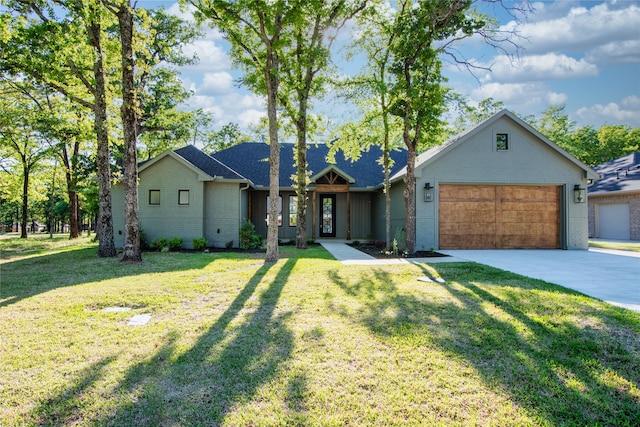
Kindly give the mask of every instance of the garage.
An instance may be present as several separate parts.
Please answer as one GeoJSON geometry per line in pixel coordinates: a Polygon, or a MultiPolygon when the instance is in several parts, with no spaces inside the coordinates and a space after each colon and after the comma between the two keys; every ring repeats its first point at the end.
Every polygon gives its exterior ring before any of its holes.
{"type": "Polygon", "coordinates": [[[629,204],[603,204],[598,206],[598,238],[626,240],[630,239],[630,213],[629,204]]]}
{"type": "Polygon", "coordinates": [[[561,187],[557,186],[474,185],[440,184],[438,201],[439,229],[439,248],[447,249],[555,249],[560,247],[560,201],[561,187]]]}

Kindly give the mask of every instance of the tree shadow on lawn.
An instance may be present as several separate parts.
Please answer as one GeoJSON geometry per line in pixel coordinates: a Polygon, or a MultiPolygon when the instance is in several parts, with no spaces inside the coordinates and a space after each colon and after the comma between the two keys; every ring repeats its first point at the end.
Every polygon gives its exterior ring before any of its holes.
{"type": "Polygon", "coordinates": [[[151,253],[145,254],[143,264],[121,264],[118,258],[97,258],[93,247],[48,254],[2,263],[2,286],[0,286],[0,308],[11,305],[27,298],[59,288],[74,286],[86,283],[153,273],[180,271],[195,269],[202,269],[216,260],[221,259],[222,255],[210,253],[206,254],[170,252],[164,253],[151,253]]]}
{"type": "Polygon", "coordinates": [[[260,387],[276,376],[282,363],[290,357],[293,347],[293,336],[286,324],[291,313],[273,314],[296,259],[289,259],[281,267],[274,279],[260,296],[258,306],[238,327],[232,324],[262,281],[273,265],[264,265],[253,276],[227,309],[193,347],[182,353],[175,347],[175,339],[170,340],[150,359],[130,368],[121,384],[114,392],[124,402],[113,415],[99,423],[120,426],[131,425],[218,425],[222,423],[235,403],[250,401],[260,387]]]}
{"type": "MultiPolygon", "coordinates": [[[[634,425],[640,418],[640,404],[636,391],[640,383],[640,367],[637,362],[640,346],[637,333],[617,323],[616,316],[580,302],[567,302],[563,309],[575,310],[574,318],[597,319],[600,325],[580,327],[572,322],[555,323],[553,310],[559,302],[546,303],[542,292],[566,294],[567,298],[581,294],[542,281],[528,280],[524,283],[521,276],[484,266],[465,267],[484,270],[482,277],[491,277],[495,270],[495,280],[476,283],[468,271],[457,275],[459,280],[424,285],[446,289],[451,299],[429,299],[428,289],[425,294],[402,293],[391,274],[380,269],[375,270],[357,282],[350,281],[348,272],[330,271],[330,279],[347,294],[361,302],[363,308],[356,313],[342,313],[360,321],[380,337],[426,336],[446,353],[459,360],[470,362],[488,387],[507,391],[513,400],[536,418],[555,425],[634,425]],[[535,320],[524,311],[533,312],[540,312],[535,320]]],[[[451,280],[460,267],[442,265],[434,268],[441,276],[451,280]]],[[[640,329],[639,321],[633,326],[636,331],[640,329]]],[[[422,267],[427,276],[434,273],[422,267]]]]}

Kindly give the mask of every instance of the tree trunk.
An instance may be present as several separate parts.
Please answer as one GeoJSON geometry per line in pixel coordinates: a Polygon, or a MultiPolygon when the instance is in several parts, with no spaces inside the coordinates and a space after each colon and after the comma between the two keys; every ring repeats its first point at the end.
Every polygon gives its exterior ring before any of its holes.
{"type": "Polygon", "coordinates": [[[29,177],[29,168],[27,164],[25,158],[23,165],[23,193],[22,197],[21,218],[21,234],[20,238],[27,238],[28,236],[27,232],[28,212],[28,199],[29,177]]]}
{"type": "Polygon", "coordinates": [[[307,152],[306,137],[307,128],[306,123],[306,100],[301,100],[300,105],[299,118],[296,122],[297,126],[296,160],[297,168],[297,186],[296,190],[297,198],[297,214],[296,237],[296,245],[297,249],[307,249],[306,209],[307,207],[307,165],[306,156],[307,152]]]}
{"type": "MultiPolygon", "coordinates": [[[[65,176],[67,184],[67,192],[69,199],[69,215],[70,239],[74,239],[80,236],[78,215],[79,205],[78,207],[77,181],[75,178],[72,164],[69,158],[66,143],[63,147],[62,159],[65,167],[65,176]]],[[[79,142],[75,142],[73,146],[78,147],[79,142]]],[[[75,149],[75,150],[77,154],[77,149],[75,149]]]]}
{"type": "Polygon", "coordinates": [[[416,187],[415,171],[416,147],[413,143],[408,145],[406,176],[406,184],[407,186],[404,193],[405,201],[406,223],[405,221],[406,241],[406,250],[411,254],[415,253],[416,225],[416,187]]]}
{"type": "Polygon", "coordinates": [[[137,172],[136,133],[136,97],[134,81],[134,72],[135,62],[133,56],[133,11],[129,4],[122,5],[118,11],[122,50],[122,92],[123,102],[121,110],[122,116],[125,152],[124,159],[125,220],[125,228],[123,254],[121,262],[132,263],[142,262],[140,246],[139,218],[137,172]]]}
{"type": "Polygon", "coordinates": [[[278,75],[278,59],[271,46],[267,46],[267,56],[265,70],[265,78],[267,89],[267,102],[270,152],[269,163],[270,161],[270,188],[269,193],[270,197],[269,216],[270,220],[268,225],[267,240],[267,248],[265,258],[265,263],[274,263],[279,259],[278,240],[278,219],[279,177],[279,167],[280,163],[277,122],[277,105],[276,107],[279,80],[278,75]]]}
{"type": "Polygon", "coordinates": [[[111,196],[109,137],[107,123],[106,86],[101,39],[101,25],[93,20],[88,27],[89,38],[94,50],[94,73],[96,82],[95,91],[94,118],[94,125],[97,141],[97,177],[99,189],[99,206],[98,223],[96,227],[96,236],[99,242],[98,257],[113,257],[117,255],[114,242],[111,196]]]}

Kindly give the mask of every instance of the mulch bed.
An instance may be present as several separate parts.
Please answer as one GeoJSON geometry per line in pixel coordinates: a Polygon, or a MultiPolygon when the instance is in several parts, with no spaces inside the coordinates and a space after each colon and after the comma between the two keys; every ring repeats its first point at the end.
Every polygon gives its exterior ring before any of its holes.
{"type": "Polygon", "coordinates": [[[448,257],[449,255],[444,254],[434,251],[416,251],[415,253],[404,256],[401,251],[397,253],[399,254],[395,254],[391,251],[386,251],[373,244],[359,244],[353,245],[352,243],[351,247],[379,259],[408,258],[419,258],[442,257],[448,257]]]}

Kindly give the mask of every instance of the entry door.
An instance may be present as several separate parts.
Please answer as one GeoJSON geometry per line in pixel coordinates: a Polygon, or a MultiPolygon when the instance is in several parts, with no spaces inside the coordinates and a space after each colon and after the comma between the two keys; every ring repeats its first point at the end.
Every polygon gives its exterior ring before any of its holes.
{"type": "Polygon", "coordinates": [[[336,195],[320,195],[320,202],[321,207],[320,216],[320,237],[335,237],[336,233],[336,195]]]}

